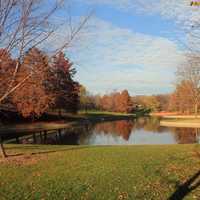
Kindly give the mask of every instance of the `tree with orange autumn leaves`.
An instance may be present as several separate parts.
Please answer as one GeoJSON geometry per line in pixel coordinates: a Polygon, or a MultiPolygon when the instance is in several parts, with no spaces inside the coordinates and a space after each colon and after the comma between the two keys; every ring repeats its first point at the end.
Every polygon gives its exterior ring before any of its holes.
{"type": "Polygon", "coordinates": [[[16,78],[16,84],[22,81],[27,75],[31,73],[31,71],[35,71],[34,72],[30,78],[26,81],[26,84],[24,84],[13,93],[12,97],[12,101],[15,106],[16,107],[18,112],[22,114],[23,117],[27,117],[31,116],[32,117],[39,116],[45,112],[53,102],[54,100],[54,95],[48,89],[48,85],[44,83],[48,81],[50,70],[48,61],[48,57],[43,53],[37,49],[33,48],[28,51],[25,56],[22,63],[16,78]]]}
{"type": "MultiPolygon", "coordinates": [[[[4,94],[10,86],[11,82],[10,76],[11,77],[15,70],[16,61],[12,59],[10,54],[7,50],[3,49],[0,49],[0,96],[4,94]]],[[[7,98],[6,101],[8,100],[7,98]]]]}
{"type": "MultiPolygon", "coordinates": [[[[33,73],[29,79],[23,84],[13,92],[9,99],[11,103],[23,117],[39,117],[50,108],[57,109],[61,109],[65,110],[69,112],[74,112],[78,109],[79,99],[79,84],[73,80],[73,77],[76,72],[74,68],[72,67],[73,65],[65,56],[62,52],[53,58],[53,63],[45,53],[36,48],[31,48],[25,55],[21,63],[20,62],[20,67],[15,80],[16,84],[20,83],[28,74],[33,73]]],[[[1,94],[8,86],[6,85],[7,81],[7,76],[5,76],[5,72],[9,73],[13,73],[15,61],[11,58],[9,54],[5,53],[1,60],[0,77],[1,83],[4,83],[0,89],[1,94]]],[[[6,50],[0,50],[3,52],[6,50]]]]}
{"type": "Polygon", "coordinates": [[[82,109],[86,111],[89,110],[97,110],[114,112],[129,113],[133,111],[133,103],[131,97],[126,89],[121,92],[112,92],[112,93],[101,96],[99,95],[93,95],[88,92],[84,86],[81,86],[80,93],[79,92],[80,98],[80,109],[82,109]]]}
{"type": "Polygon", "coordinates": [[[177,83],[176,88],[172,95],[171,94],[170,103],[170,109],[174,111],[178,111],[181,113],[189,114],[193,113],[197,116],[200,106],[200,59],[199,55],[193,54],[187,54],[186,57],[186,61],[178,68],[177,73],[177,83]]]}
{"type": "Polygon", "coordinates": [[[131,98],[127,90],[123,90],[122,92],[114,92],[109,95],[104,95],[100,100],[100,107],[102,110],[116,112],[129,113],[131,112],[133,108],[133,104],[131,100],[131,98]]]}
{"type": "Polygon", "coordinates": [[[64,110],[70,112],[75,112],[78,110],[79,102],[79,90],[80,86],[78,82],[74,81],[73,78],[76,73],[76,71],[74,67],[73,69],[73,65],[74,64],[69,61],[70,60],[65,58],[65,54],[61,51],[58,55],[53,58],[53,65],[52,65],[54,77],[52,83],[53,83],[53,87],[52,87],[55,99],[55,103],[53,107],[57,109],[59,109],[59,113],[61,116],[61,111],[64,110]]]}
{"type": "Polygon", "coordinates": [[[45,48],[51,58],[56,55],[70,47],[77,41],[78,37],[80,37],[81,31],[85,26],[92,14],[92,12],[88,13],[85,17],[81,16],[78,21],[78,17],[76,15],[76,23],[72,23],[74,22],[71,10],[71,1],[57,0],[51,0],[50,4],[48,0],[39,0],[41,1],[33,0],[4,0],[0,2],[0,38],[1,48],[6,49],[6,54],[14,57],[15,61],[15,65],[12,66],[13,73],[7,74],[9,73],[3,75],[7,77],[7,84],[3,86],[5,90],[1,90],[0,97],[0,105],[7,100],[15,90],[21,87],[34,73],[34,71],[29,70],[30,73],[26,76],[20,81],[16,79],[23,60],[27,53],[27,50],[37,47],[45,48]],[[58,36],[58,30],[65,24],[67,28],[64,29],[63,32],[60,45],[52,46],[49,41],[52,41],[57,34],[58,36]],[[59,11],[64,10],[67,17],[63,17],[63,21],[61,24],[59,19],[56,17],[59,11]]]}

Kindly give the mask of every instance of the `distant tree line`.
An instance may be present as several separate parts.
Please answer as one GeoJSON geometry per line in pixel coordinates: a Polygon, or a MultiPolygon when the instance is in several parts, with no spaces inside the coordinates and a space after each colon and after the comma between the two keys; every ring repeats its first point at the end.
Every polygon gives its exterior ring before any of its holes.
{"type": "Polygon", "coordinates": [[[109,94],[101,95],[93,95],[89,92],[88,92],[84,86],[81,86],[80,93],[80,110],[97,110],[106,111],[117,112],[128,113],[132,113],[143,110],[148,110],[154,112],[164,111],[168,111],[169,110],[169,106],[170,94],[152,95],[145,95],[131,96],[128,91],[129,90],[124,90],[120,92],[113,92],[109,94]]]}
{"type": "Polygon", "coordinates": [[[180,114],[193,114],[198,115],[200,108],[200,57],[198,53],[190,53],[185,54],[185,59],[183,63],[179,66],[176,73],[177,81],[175,86],[175,90],[171,93],[167,94],[153,95],[146,95],[130,96],[127,90],[120,92],[113,92],[113,93],[101,96],[99,95],[92,95],[88,93],[90,92],[85,91],[85,97],[81,100],[82,104],[81,109],[94,109],[108,111],[129,113],[130,112],[136,112],[142,110],[147,109],[152,112],[176,112],[180,114]]]}
{"type": "Polygon", "coordinates": [[[129,113],[133,111],[133,103],[129,94],[127,90],[124,90],[120,92],[112,92],[112,93],[101,96],[102,95],[93,95],[88,92],[84,86],[82,86],[80,90],[80,109],[83,110],[97,110],[114,112],[129,113]]]}
{"type": "Polygon", "coordinates": [[[140,95],[133,97],[132,96],[133,101],[138,109],[141,108],[145,109],[149,109],[149,111],[153,112],[168,111],[169,109],[169,104],[170,94],[161,94],[159,95],[140,95]]]}
{"type": "Polygon", "coordinates": [[[174,92],[168,94],[150,95],[142,95],[130,96],[129,91],[125,90],[121,92],[113,92],[109,94],[103,95],[94,95],[87,91],[85,87],[81,85],[80,94],[80,104],[79,109],[87,111],[88,110],[95,110],[115,112],[130,113],[138,112],[143,110],[151,112],[177,112],[181,114],[190,114],[197,113],[200,107],[200,100],[199,93],[194,91],[199,91],[196,85],[196,90],[194,85],[191,81],[182,79],[180,82],[178,82],[174,91],[174,92]]]}
{"type": "Polygon", "coordinates": [[[171,94],[165,95],[142,96],[136,97],[135,100],[138,104],[146,107],[151,108],[152,111],[163,111],[176,112],[180,114],[193,114],[197,116],[199,112],[200,106],[200,57],[199,53],[190,52],[185,54],[185,59],[177,69],[176,76],[176,82],[175,89],[171,94]]]}

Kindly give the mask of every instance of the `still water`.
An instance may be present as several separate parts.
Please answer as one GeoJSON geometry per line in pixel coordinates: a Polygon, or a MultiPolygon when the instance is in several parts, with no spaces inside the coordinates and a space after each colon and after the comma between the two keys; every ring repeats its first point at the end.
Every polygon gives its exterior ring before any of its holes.
{"type": "Polygon", "coordinates": [[[133,120],[125,120],[109,122],[103,122],[95,124],[89,124],[81,125],[77,127],[70,129],[63,130],[60,134],[56,133],[52,133],[45,135],[38,134],[33,136],[31,135],[17,139],[17,143],[42,144],[56,144],[65,145],[63,144],[72,145],[133,145],[156,144],[183,144],[200,143],[200,130],[196,128],[176,128],[164,127],[160,126],[160,120],[157,118],[140,118],[133,120]]]}

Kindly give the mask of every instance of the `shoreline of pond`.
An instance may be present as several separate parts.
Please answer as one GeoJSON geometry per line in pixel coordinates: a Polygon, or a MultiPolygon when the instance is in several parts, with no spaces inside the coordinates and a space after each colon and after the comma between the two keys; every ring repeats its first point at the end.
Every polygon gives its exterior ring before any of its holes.
{"type": "Polygon", "coordinates": [[[104,112],[95,113],[89,112],[91,113],[79,114],[66,114],[63,118],[63,119],[55,121],[45,121],[26,123],[8,124],[0,128],[0,136],[3,140],[7,140],[7,138],[11,138],[22,137],[26,135],[37,133],[46,133],[54,131],[54,132],[58,132],[61,130],[75,127],[76,126],[86,124],[94,124],[99,123],[116,121],[125,120],[132,120],[140,117],[135,114],[129,114],[107,113],[102,113],[104,112]]]}

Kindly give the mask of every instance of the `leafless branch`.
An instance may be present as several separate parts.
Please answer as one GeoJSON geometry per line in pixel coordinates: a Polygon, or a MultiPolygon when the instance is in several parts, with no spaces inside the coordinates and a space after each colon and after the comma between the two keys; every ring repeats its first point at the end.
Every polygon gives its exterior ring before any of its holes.
{"type": "MultiPolygon", "coordinates": [[[[46,40],[56,32],[58,28],[58,24],[52,24],[52,19],[54,15],[59,9],[60,4],[64,2],[63,0],[55,0],[50,8],[43,8],[49,2],[46,0],[8,0],[4,1],[0,0],[0,41],[1,45],[6,51],[15,57],[16,63],[15,69],[10,80],[9,85],[6,91],[0,98],[0,103],[18,88],[22,86],[32,75],[28,75],[20,84],[15,85],[15,79],[19,70],[21,62],[28,49],[42,45],[46,40]]],[[[72,26],[72,20],[70,10],[68,10],[68,24],[70,32],[69,35],[69,39],[67,40],[59,47],[54,51],[53,56],[57,55],[61,51],[69,47],[70,44],[77,38],[92,14],[92,12],[84,18],[76,28],[72,26]]]]}

